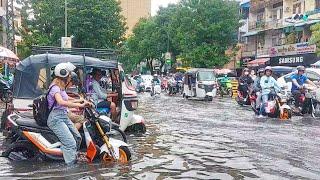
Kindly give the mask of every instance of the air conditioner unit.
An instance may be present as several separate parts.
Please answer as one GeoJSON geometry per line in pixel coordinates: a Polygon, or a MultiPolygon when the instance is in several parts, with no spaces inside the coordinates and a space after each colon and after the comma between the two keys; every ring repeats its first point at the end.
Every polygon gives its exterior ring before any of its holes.
{"type": "Polygon", "coordinates": [[[285,12],[290,12],[291,8],[290,10],[290,7],[286,7],[285,10],[285,12]]]}

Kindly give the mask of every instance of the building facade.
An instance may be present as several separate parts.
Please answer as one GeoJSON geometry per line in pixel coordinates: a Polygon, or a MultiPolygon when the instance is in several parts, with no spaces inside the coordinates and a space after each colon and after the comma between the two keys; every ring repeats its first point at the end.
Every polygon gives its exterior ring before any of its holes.
{"type": "Polygon", "coordinates": [[[241,57],[242,64],[254,67],[256,66],[271,65],[292,66],[303,65],[308,66],[318,60],[318,58],[315,53],[317,46],[309,44],[309,42],[311,35],[310,26],[320,22],[320,0],[251,0],[250,5],[248,19],[248,30],[245,34],[241,34],[240,38],[244,44],[241,57]]]}
{"type": "Polygon", "coordinates": [[[151,0],[119,0],[121,5],[122,11],[122,15],[126,18],[126,22],[128,29],[126,33],[127,36],[131,34],[133,28],[140,19],[141,18],[146,18],[151,16],[151,0]]]}

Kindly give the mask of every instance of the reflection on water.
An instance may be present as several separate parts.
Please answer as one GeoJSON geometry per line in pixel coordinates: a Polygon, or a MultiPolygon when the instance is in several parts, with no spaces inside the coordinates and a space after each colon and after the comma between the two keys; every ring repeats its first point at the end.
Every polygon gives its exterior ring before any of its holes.
{"type": "MultiPolygon", "coordinates": [[[[320,142],[316,139],[320,138],[319,122],[309,119],[295,118],[289,122],[255,119],[250,111],[246,108],[238,107],[234,101],[227,99],[217,99],[210,103],[199,101],[190,101],[177,97],[170,97],[164,96],[154,99],[145,94],[141,96],[139,114],[144,116],[147,121],[147,134],[140,136],[129,136],[128,140],[132,151],[132,161],[129,165],[105,164],[97,163],[93,164],[81,163],[69,168],[62,163],[34,162],[14,163],[0,157],[0,179],[4,177],[37,179],[38,178],[61,178],[86,180],[91,179],[108,179],[113,178],[138,179],[164,179],[168,178],[187,179],[239,179],[252,178],[275,179],[320,179],[320,142]]],[[[1,142],[3,137],[0,135],[1,142]]]]}

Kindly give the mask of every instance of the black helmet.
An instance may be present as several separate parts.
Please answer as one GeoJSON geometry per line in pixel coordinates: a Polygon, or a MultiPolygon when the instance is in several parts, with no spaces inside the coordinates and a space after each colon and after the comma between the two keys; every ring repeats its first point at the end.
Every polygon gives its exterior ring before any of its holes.
{"type": "Polygon", "coordinates": [[[305,67],[303,66],[298,66],[297,69],[299,71],[305,71],[305,67]]]}
{"type": "Polygon", "coordinates": [[[259,74],[260,73],[264,72],[264,70],[265,69],[262,68],[258,69],[257,73],[259,74]]]}

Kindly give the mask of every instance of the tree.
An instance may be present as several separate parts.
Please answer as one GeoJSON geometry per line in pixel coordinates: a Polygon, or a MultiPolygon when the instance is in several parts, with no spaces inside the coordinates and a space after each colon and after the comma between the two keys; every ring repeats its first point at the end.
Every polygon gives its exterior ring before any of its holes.
{"type": "Polygon", "coordinates": [[[312,34],[311,39],[311,43],[316,44],[317,48],[317,55],[320,56],[320,23],[318,23],[312,26],[311,27],[312,34]]]}
{"type": "MultiPolygon", "coordinates": [[[[120,13],[121,9],[117,0],[102,0],[98,1],[90,0],[68,0],[68,36],[74,35],[73,46],[83,48],[114,48],[118,47],[119,43],[124,40],[125,27],[124,18],[120,13]]],[[[22,13],[23,27],[20,31],[24,40],[18,47],[24,51],[22,52],[29,52],[32,45],[43,45],[60,46],[61,41],[60,38],[64,36],[64,0],[40,0],[20,0],[20,4],[23,6],[22,13]]]]}
{"type": "Polygon", "coordinates": [[[236,42],[236,31],[239,26],[238,3],[233,1],[215,0],[182,0],[175,17],[173,17],[172,24],[177,32],[174,41],[177,41],[182,51],[181,56],[188,61],[191,66],[200,67],[207,67],[220,66],[228,62],[228,59],[225,55],[225,51],[236,42]]]}
{"type": "Polygon", "coordinates": [[[150,59],[157,59],[164,63],[164,59],[161,55],[169,50],[176,57],[180,57],[188,66],[199,67],[206,67],[221,66],[228,62],[229,58],[225,56],[225,51],[230,47],[235,45],[237,38],[237,30],[239,26],[238,3],[234,1],[222,0],[183,0],[177,5],[170,5],[166,8],[160,8],[158,15],[151,18],[140,21],[133,30],[133,34],[128,40],[128,50],[137,55],[142,60],[146,60],[150,63],[150,59]]]}

